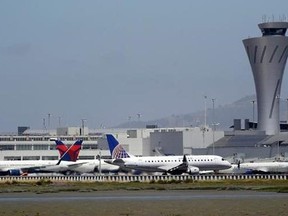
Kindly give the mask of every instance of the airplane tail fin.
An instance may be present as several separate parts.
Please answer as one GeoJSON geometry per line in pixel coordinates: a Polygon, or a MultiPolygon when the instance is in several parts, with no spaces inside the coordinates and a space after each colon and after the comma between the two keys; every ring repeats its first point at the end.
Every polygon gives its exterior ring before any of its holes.
{"type": "Polygon", "coordinates": [[[55,140],[56,145],[56,149],[59,151],[60,155],[60,162],[57,163],[60,163],[62,161],[76,161],[78,158],[79,152],[80,154],[81,147],[83,140],[77,140],[72,146],[68,148],[61,140],[55,140]]]}
{"type": "Polygon", "coordinates": [[[130,156],[125,150],[122,146],[116,139],[112,134],[106,134],[107,140],[109,147],[112,158],[113,159],[125,158],[129,158],[130,156]]]}
{"type": "Polygon", "coordinates": [[[78,140],[70,147],[68,152],[72,160],[72,161],[76,161],[78,158],[81,148],[83,140],[78,140]]]}
{"type": "Polygon", "coordinates": [[[60,140],[55,140],[56,146],[56,148],[59,152],[61,158],[64,157],[68,159],[69,154],[68,156],[68,154],[64,155],[68,150],[68,147],[60,140]]]}

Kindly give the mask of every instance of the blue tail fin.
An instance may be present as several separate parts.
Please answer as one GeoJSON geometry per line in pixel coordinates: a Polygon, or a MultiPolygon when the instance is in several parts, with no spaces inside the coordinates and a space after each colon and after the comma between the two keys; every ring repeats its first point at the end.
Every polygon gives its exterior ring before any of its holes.
{"type": "Polygon", "coordinates": [[[115,138],[114,136],[110,134],[106,134],[107,140],[109,147],[112,158],[113,159],[125,158],[129,158],[130,157],[129,155],[119,143],[115,138]]]}

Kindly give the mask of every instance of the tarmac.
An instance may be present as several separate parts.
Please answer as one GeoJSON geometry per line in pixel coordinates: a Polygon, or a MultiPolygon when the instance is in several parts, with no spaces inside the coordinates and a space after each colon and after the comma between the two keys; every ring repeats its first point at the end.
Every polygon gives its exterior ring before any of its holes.
{"type": "Polygon", "coordinates": [[[132,191],[118,190],[116,191],[77,192],[45,193],[46,194],[25,193],[4,193],[0,194],[0,215],[11,216],[23,216],[27,215],[36,216],[46,216],[51,215],[56,216],[75,215],[79,216],[96,215],[103,215],[107,216],[114,215],[143,215],[178,216],[195,215],[199,216],[204,215],[217,215],[221,216],[230,215],[236,216],[241,215],[287,215],[288,207],[288,193],[245,191],[217,191],[213,190],[191,191],[187,190],[167,191],[132,191]]]}

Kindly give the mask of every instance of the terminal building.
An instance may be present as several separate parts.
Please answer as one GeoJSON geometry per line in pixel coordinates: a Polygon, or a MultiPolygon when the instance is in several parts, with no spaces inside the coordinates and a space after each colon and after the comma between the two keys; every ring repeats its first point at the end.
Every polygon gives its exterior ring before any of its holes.
{"type": "Polygon", "coordinates": [[[77,139],[83,139],[82,149],[79,155],[79,159],[97,159],[100,155],[104,158],[110,158],[110,153],[106,138],[106,134],[113,134],[128,152],[136,156],[146,156],[158,154],[176,154],[174,155],[193,154],[193,148],[205,148],[212,144],[213,140],[216,141],[224,136],[224,131],[213,131],[208,127],[193,127],[171,128],[159,128],[155,126],[151,128],[135,129],[104,129],[92,130],[87,127],[65,127],[54,130],[32,130],[27,127],[18,127],[18,134],[0,135],[0,160],[55,160],[59,159],[59,154],[55,147],[54,138],[61,139],[65,144],[70,145],[74,143],[77,139]]]}

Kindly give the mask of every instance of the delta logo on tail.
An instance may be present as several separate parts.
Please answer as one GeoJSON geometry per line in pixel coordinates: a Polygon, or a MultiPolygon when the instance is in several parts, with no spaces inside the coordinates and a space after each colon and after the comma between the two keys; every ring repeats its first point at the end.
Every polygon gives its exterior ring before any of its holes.
{"type": "Polygon", "coordinates": [[[106,134],[107,139],[110,151],[112,158],[113,159],[125,158],[129,158],[130,157],[129,155],[114,137],[114,136],[110,134],[106,134]]]}
{"type": "Polygon", "coordinates": [[[81,148],[81,147],[83,140],[78,140],[69,148],[60,140],[55,140],[56,145],[56,149],[59,151],[61,160],[64,161],[73,161],[73,162],[77,161],[81,148]]]}

